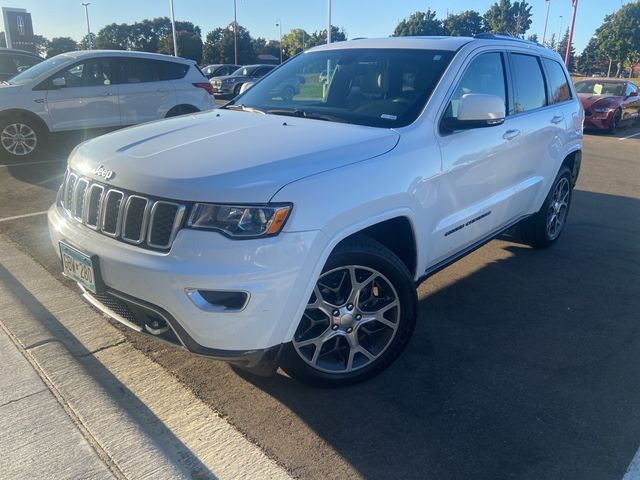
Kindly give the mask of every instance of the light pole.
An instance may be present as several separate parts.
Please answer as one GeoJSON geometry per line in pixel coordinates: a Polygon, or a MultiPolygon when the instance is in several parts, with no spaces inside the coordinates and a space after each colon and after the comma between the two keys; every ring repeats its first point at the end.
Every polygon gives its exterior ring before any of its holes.
{"type": "Polygon", "coordinates": [[[559,32],[558,34],[556,47],[556,51],[559,52],[560,48],[561,36],[562,32],[563,20],[563,16],[559,16],[560,22],[559,32]]]}
{"type": "Polygon", "coordinates": [[[327,44],[331,43],[331,10],[332,4],[331,0],[328,0],[327,3],[328,27],[327,25],[327,44]]]}
{"type": "Polygon", "coordinates": [[[88,11],[88,6],[92,3],[88,2],[81,3],[81,4],[85,9],[86,21],[87,27],[87,31],[88,47],[90,51],[92,48],[92,42],[90,28],[89,18],[88,11]]]}
{"type": "Polygon", "coordinates": [[[234,64],[238,64],[237,40],[237,2],[238,1],[234,0],[234,25],[233,29],[234,35],[234,64]]]}
{"type": "Polygon", "coordinates": [[[545,21],[543,37],[542,44],[544,46],[546,41],[546,37],[548,21],[550,9],[550,0],[545,0],[547,4],[547,8],[545,21]]]}
{"type": "Polygon", "coordinates": [[[282,24],[280,19],[278,19],[276,25],[279,29],[279,48],[280,64],[282,64],[283,60],[283,56],[282,37],[282,24]]]}
{"type": "Polygon", "coordinates": [[[175,24],[175,20],[174,9],[173,0],[170,0],[171,21],[172,27],[173,44],[174,48],[174,56],[178,56],[177,41],[175,24]]]}
{"type": "Polygon", "coordinates": [[[577,7],[578,0],[572,0],[572,7],[573,7],[571,24],[570,26],[568,38],[567,46],[565,54],[565,64],[569,69],[569,64],[571,47],[574,30],[577,7]]]}

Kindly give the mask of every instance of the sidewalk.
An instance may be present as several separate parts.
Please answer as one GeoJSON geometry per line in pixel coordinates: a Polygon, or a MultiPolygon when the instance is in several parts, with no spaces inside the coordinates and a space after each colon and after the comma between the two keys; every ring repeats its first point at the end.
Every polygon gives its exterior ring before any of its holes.
{"type": "Polygon", "coordinates": [[[32,366],[4,330],[0,327],[0,432],[0,471],[4,478],[25,479],[33,479],[45,476],[52,478],[105,479],[114,477],[85,437],[32,366]]]}
{"type": "Polygon", "coordinates": [[[132,346],[123,334],[102,315],[84,302],[77,291],[64,285],[0,233],[0,477],[20,479],[169,479],[290,479],[289,474],[161,367],[132,346]]]}

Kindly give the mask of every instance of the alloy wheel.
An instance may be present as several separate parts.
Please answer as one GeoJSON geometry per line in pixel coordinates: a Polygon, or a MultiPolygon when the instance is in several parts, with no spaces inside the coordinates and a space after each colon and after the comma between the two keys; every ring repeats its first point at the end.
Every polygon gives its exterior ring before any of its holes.
{"type": "Polygon", "coordinates": [[[383,274],[373,268],[356,265],[349,265],[336,268],[324,273],[318,280],[293,340],[294,347],[300,357],[313,368],[323,372],[341,374],[350,373],[371,364],[383,354],[392,342],[398,329],[400,318],[400,301],[395,287],[383,274]]]}
{"type": "Polygon", "coordinates": [[[547,234],[550,240],[555,240],[559,235],[564,225],[566,218],[569,204],[569,200],[571,189],[568,179],[563,177],[557,184],[554,191],[552,199],[550,203],[547,219],[547,234]]]}
{"type": "Polygon", "coordinates": [[[22,156],[32,153],[36,148],[38,140],[37,135],[33,128],[28,125],[21,123],[11,123],[13,124],[6,125],[0,134],[0,142],[5,150],[13,155],[22,156]]]}

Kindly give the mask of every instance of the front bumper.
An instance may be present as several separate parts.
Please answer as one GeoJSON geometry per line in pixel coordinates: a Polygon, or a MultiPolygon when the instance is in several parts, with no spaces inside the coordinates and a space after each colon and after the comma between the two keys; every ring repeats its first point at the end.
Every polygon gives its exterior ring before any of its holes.
{"type": "Polygon", "coordinates": [[[596,112],[588,111],[585,112],[584,127],[586,129],[594,129],[599,130],[608,129],[610,125],[613,118],[614,111],[600,113],[596,112]]]}
{"type": "Polygon", "coordinates": [[[291,340],[289,336],[294,323],[298,322],[298,314],[306,304],[318,258],[327,241],[320,231],[282,233],[275,237],[251,240],[231,240],[215,232],[181,229],[175,239],[172,248],[168,253],[153,251],[118,241],[95,232],[68,218],[65,212],[53,205],[48,213],[50,235],[56,252],[61,240],[83,252],[98,257],[100,272],[108,293],[118,295],[158,313],[169,323],[182,344],[191,351],[227,360],[231,357],[271,349],[291,340]],[[248,292],[248,303],[241,310],[217,311],[204,310],[191,300],[185,290],[194,289],[248,292]]]}
{"type": "Polygon", "coordinates": [[[231,84],[233,85],[219,85],[221,86],[212,85],[213,90],[214,94],[223,95],[232,95],[235,84],[231,84]]]}

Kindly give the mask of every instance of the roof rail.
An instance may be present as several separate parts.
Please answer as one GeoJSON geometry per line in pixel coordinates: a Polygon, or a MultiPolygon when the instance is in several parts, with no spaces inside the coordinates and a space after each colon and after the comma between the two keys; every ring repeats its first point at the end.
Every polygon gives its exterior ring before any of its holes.
{"type": "Polygon", "coordinates": [[[540,43],[512,36],[505,34],[481,33],[476,35],[472,38],[481,39],[491,39],[512,41],[517,42],[543,47],[540,43]]]}

